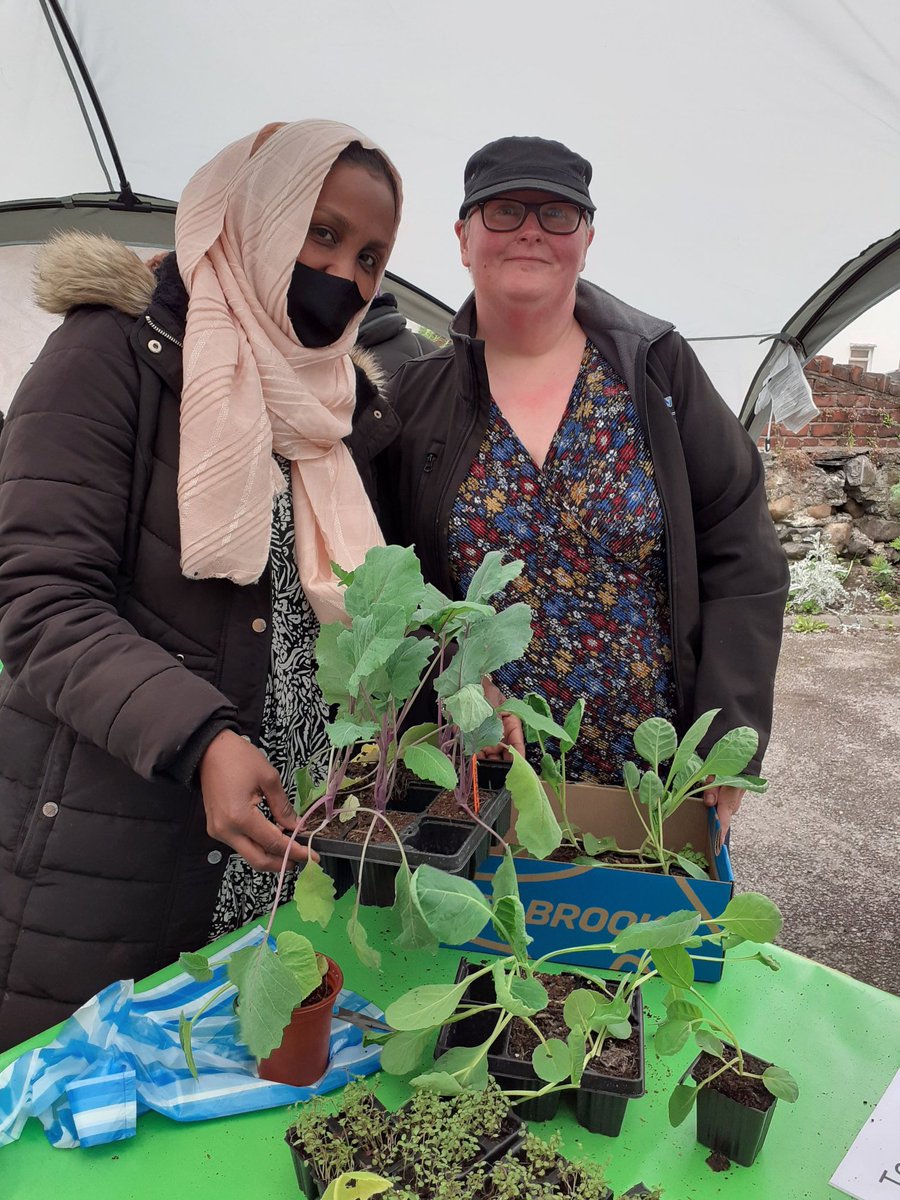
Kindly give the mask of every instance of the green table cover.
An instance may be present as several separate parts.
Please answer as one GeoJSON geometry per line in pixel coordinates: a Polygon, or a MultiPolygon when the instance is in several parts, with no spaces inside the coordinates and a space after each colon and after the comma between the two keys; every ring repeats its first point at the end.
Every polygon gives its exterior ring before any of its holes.
{"type": "MultiPolygon", "coordinates": [[[[778,1103],[766,1144],[754,1166],[715,1173],[705,1163],[709,1151],[695,1143],[694,1115],[674,1131],[667,1122],[666,1103],[671,1086],[692,1058],[690,1046],[673,1059],[661,1060],[647,1047],[647,1096],[629,1103],[621,1135],[613,1140],[583,1130],[564,1101],[557,1119],[533,1128],[546,1136],[559,1127],[566,1154],[589,1157],[607,1166],[608,1181],[618,1194],[639,1180],[664,1187],[665,1200],[700,1200],[719,1196],[735,1200],[824,1200],[841,1195],[827,1181],[900,1065],[900,999],[776,947],[771,951],[782,967],[776,974],[754,964],[727,966],[720,984],[704,984],[717,1008],[735,1024],[748,1050],[792,1070],[802,1091],[797,1104],[778,1103]]],[[[5,1200],[229,1200],[292,1198],[298,1195],[291,1157],[282,1139],[292,1110],[279,1109],[194,1124],[177,1124],[150,1112],[140,1117],[134,1139],[85,1150],[51,1149],[37,1121],[29,1121],[19,1141],[0,1150],[0,1197],[5,1200]]],[[[351,899],[347,896],[327,932],[300,923],[291,905],[280,910],[276,928],[302,927],[320,949],[341,962],[348,986],[384,1007],[414,983],[451,981],[460,954],[442,949],[435,957],[393,952],[390,914],[383,910],[364,910],[372,942],[383,954],[381,975],[359,965],[343,930],[351,899]]],[[[409,1091],[401,1081],[378,1074],[379,1094],[390,1108],[399,1105],[409,1091]]],[[[649,1036],[661,1011],[662,984],[653,979],[644,988],[649,1036]]],[[[0,1069],[26,1048],[51,1040],[52,1031],[0,1056],[0,1069]]],[[[146,981],[146,987],[171,973],[171,969],[146,981]]]]}

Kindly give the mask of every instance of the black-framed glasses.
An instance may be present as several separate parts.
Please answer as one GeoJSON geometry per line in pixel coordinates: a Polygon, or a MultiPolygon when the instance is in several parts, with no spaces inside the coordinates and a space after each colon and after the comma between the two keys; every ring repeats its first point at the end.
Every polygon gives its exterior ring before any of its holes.
{"type": "Polygon", "coordinates": [[[486,229],[495,232],[511,232],[521,228],[530,213],[534,213],[540,226],[545,232],[556,235],[570,235],[576,232],[588,210],[572,202],[552,200],[544,202],[527,202],[499,197],[476,202],[486,229]]]}

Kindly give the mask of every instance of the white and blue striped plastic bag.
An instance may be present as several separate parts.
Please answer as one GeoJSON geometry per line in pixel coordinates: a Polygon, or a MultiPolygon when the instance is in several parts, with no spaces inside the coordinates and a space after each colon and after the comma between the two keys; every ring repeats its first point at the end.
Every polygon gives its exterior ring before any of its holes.
{"type": "MultiPolygon", "coordinates": [[[[361,1029],[333,1016],[328,1071],[315,1085],[299,1088],[261,1080],[250,1052],[237,1039],[237,1021],[233,1008],[234,990],[229,988],[194,1028],[192,1043],[198,1078],[194,1079],[187,1067],[179,1038],[179,1013],[191,1016],[227,978],[226,959],[237,949],[260,942],[265,932],[258,926],[212,957],[213,979],[199,984],[184,973],[136,996],[133,981],[120,981],[107,987],[68,1019],[52,1044],[24,1053],[0,1074],[0,1147],[17,1139],[28,1117],[39,1119],[51,1144],[59,1148],[89,1147],[133,1137],[139,1114],[150,1109],[178,1121],[197,1121],[290,1104],[339,1088],[351,1079],[373,1073],[380,1067],[380,1046],[363,1047],[361,1029]]],[[[343,989],[336,1005],[381,1020],[384,1013],[355,993],[343,989]]]]}

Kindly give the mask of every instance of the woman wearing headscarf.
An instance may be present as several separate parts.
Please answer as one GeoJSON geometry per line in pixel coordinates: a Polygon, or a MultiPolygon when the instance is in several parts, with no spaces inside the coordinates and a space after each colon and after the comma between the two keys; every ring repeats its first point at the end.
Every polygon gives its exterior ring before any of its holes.
{"type": "MultiPolygon", "coordinates": [[[[789,572],[766,506],[763,465],[752,441],[714,389],[689,346],[669,322],[642,313],[580,277],[594,234],[590,162],[561,143],[534,137],[507,137],[488,144],[471,157],[464,172],[464,198],[454,230],[475,289],[451,323],[451,346],[399,368],[388,388],[403,429],[380,463],[392,485],[382,517],[390,540],[415,544],[427,580],[450,594],[462,595],[487,550],[503,550],[526,564],[506,593],[507,602],[525,600],[534,612],[533,639],[524,657],[495,673],[494,684],[507,696],[542,693],[559,721],[578,697],[587,700],[579,743],[567,757],[568,778],[620,785],[636,726],[651,715],[669,718],[682,733],[703,711],[721,709],[699,750],[703,753],[724,730],[747,724],[759,733],[759,750],[749,769],[759,769],[768,737],[789,572]]],[[[723,786],[706,793],[707,803],[717,804],[723,834],[740,802],[740,789],[723,786]]]]}
{"type": "Polygon", "coordinates": [[[1,1049],[57,1021],[115,978],[143,976],[266,909],[295,817],[285,791],[294,767],[325,753],[327,709],[315,682],[314,642],[320,622],[342,617],[341,594],[329,563],[353,567],[381,537],[373,505],[371,457],[396,434],[396,419],[370,379],[349,358],[361,319],[381,280],[400,217],[400,180],[385,156],[355,129],[331,122],[305,121],[268,127],[227,147],[189,181],[178,208],[174,252],[151,273],[130,251],[107,239],[76,235],[50,244],[39,267],[39,293],[46,308],[67,314],[17,392],[4,429],[0,461],[0,1030],[1,1049]]]}

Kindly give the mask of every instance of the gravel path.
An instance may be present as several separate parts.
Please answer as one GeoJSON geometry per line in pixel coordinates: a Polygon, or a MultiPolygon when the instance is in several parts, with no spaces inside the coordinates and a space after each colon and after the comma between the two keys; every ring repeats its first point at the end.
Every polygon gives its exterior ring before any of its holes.
{"type": "Polygon", "coordinates": [[[764,767],[770,790],[764,795],[746,797],[731,838],[738,890],[759,890],[774,898],[786,916],[780,943],[788,948],[895,994],[900,994],[900,620],[896,632],[876,628],[809,633],[786,632],[776,683],[775,725],[764,767]]]}

